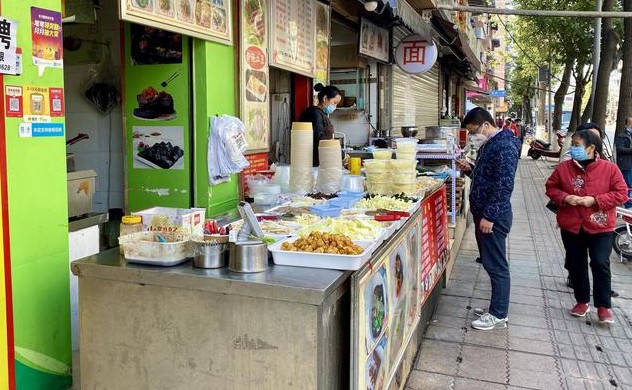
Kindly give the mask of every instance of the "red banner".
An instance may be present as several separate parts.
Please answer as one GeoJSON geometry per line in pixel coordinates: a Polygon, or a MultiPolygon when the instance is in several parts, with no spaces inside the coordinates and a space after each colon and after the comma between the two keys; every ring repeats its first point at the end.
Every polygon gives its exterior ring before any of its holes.
{"type": "Polygon", "coordinates": [[[432,290],[440,278],[448,259],[448,242],[449,238],[447,220],[447,203],[445,185],[427,198],[423,200],[421,205],[422,215],[421,242],[421,288],[424,299],[432,290]]]}

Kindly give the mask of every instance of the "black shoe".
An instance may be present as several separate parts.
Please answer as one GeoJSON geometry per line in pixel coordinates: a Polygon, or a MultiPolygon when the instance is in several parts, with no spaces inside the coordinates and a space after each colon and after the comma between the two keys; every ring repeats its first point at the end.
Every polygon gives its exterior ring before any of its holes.
{"type": "Polygon", "coordinates": [[[567,279],[567,287],[572,288],[573,288],[573,286],[570,276],[568,276],[567,279]]]}
{"type": "Polygon", "coordinates": [[[482,264],[482,261],[480,257],[478,257],[475,259],[475,263],[476,262],[480,264],[482,264]]]}
{"type": "Polygon", "coordinates": [[[615,298],[619,297],[619,293],[615,292],[617,291],[611,290],[610,294],[611,298],[615,298]]]}

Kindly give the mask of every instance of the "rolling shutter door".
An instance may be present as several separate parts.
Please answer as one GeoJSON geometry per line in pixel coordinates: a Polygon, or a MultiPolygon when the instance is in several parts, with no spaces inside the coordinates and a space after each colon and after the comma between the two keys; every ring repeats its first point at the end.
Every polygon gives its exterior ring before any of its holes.
{"type": "MultiPolygon", "coordinates": [[[[404,72],[395,64],[391,67],[390,95],[391,99],[391,136],[401,136],[401,126],[418,126],[420,131],[419,136],[423,138],[425,126],[437,126],[439,122],[439,66],[437,62],[430,71],[420,75],[411,75],[404,72]]],[[[407,34],[403,28],[394,28],[393,33],[394,48],[407,34]]]]}

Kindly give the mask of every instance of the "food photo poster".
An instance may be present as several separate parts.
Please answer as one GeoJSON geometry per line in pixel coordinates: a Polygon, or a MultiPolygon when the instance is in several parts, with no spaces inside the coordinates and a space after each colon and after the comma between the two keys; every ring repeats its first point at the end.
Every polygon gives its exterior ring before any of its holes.
{"type": "Polygon", "coordinates": [[[133,167],[137,169],[184,169],[184,128],[180,126],[134,126],[133,129],[133,167]]]}

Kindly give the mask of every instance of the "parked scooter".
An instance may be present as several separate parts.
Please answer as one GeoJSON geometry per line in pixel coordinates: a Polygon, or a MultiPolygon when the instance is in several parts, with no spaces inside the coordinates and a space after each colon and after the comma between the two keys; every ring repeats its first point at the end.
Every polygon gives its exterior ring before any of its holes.
{"type": "Polygon", "coordinates": [[[561,153],[561,149],[564,143],[565,137],[565,133],[560,130],[555,132],[557,139],[557,144],[560,148],[556,151],[551,151],[551,143],[546,142],[538,139],[533,140],[530,145],[527,155],[531,157],[535,160],[539,159],[541,156],[555,158],[559,158],[561,153]]]}
{"type": "Polygon", "coordinates": [[[622,218],[623,224],[616,227],[614,236],[613,247],[615,251],[620,257],[621,262],[632,260],[632,210],[626,209],[622,207],[617,207],[617,216],[622,218]]]}

